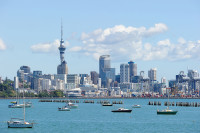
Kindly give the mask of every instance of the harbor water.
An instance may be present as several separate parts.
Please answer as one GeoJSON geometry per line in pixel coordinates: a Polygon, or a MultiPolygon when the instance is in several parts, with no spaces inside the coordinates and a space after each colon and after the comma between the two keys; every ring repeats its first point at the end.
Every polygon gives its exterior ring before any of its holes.
{"type": "MultiPolygon", "coordinates": [[[[112,106],[102,106],[97,102],[104,99],[92,99],[95,103],[83,103],[84,99],[79,99],[78,108],[76,109],[72,109],[69,111],[58,111],[58,107],[61,107],[65,105],[65,103],[57,102],[39,102],[39,99],[32,99],[33,106],[30,108],[26,108],[26,121],[33,120],[35,124],[33,128],[27,129],[20,129],[8,128],[6,121],[10,120],[10,118],[23,118],[23,108],[8,108],[8,106],[12,100],[10,99],[0,99],[0,133],[12,133],[10,132],[20,133],[68,133],[66,132],[73,133],[148,133],[146,132],[155,133],[191,133],[200,133],[200,107],[192,107],[170,106],[170,109],[177,110],[179,112],[175,115],[157,115],[156,111],[158,110],[166,109],[164,103],[168,99],[150,99],[152,101],[158,101],[162,103],[161,106],[156,106],[148,105],[149,99],[105,99],[111,101],[123,101],[125,104],[115,104],[112,106]],[[122,107],[132,109],[132,113],[114,113],[110,111],[117,108],[122,107]],[[141,105],[141,108],[133,108],[131,107],[136,104],[141,105]]],[[[200,104],[200,99],[171,99],[168,101],[175,102],[199,102],[200,104]]]]}

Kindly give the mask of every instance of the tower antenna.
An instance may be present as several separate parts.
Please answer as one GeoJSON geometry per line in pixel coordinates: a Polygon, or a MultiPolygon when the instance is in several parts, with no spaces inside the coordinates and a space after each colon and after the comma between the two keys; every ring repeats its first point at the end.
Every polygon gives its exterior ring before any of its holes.
{"type": "Polygon", "coordinates": [[[62,21],[62,17],[61,20],[61,41],[63,37],[63,28],[62,21]]]}

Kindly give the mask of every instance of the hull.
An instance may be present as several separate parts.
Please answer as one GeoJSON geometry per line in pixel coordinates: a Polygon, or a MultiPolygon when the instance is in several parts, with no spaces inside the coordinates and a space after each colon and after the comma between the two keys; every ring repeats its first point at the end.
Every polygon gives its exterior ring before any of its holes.
{"type": "Polygon", "coordinates": [[[114,106],[111,104],[102,104],[102,106],[114,106]]]}
{"type": "Polygon", "coordinates": [[[58,108],[58,111],[70,111],[70,109],[68,108],[58,108]]]}
{"type": "Polygon", "coordinates": [[[32,128],[33,126],[33,124],[31,123],[19,123],[7,122],[8,126],[8,128],[32,128]]]}
{"type": "Polygon", "coordinates": [[[139,105],[135,105],[131,107],[135,108],[141,108],[141,106],[139,105]]]}
{"type": "Polygon", "coordinates": [[[166,112],[162,111],[157,111],[157,114],[166,115],[177,115],[175,114],[179,111],[166,112]]]}
{"type": "Polygon", "coordinates": [[[72,109],[75,109],[79,107],[75,105],[76,106],[68,106],[72,109]]]}
{"type": "Polygon", "coordinates": [[[112,110],[112,112],[125,113],[131,113],[133,111],[131,110],[112,110]]]}
{"type": "MultiPolygon", "coordinates": [[[[15,104],[11,105],[8,105],[9,108],[23,108],[25,106],[22,104],[15,104]]],[[[31,107],[33,105],[29,104],[25,104],[26,109],[27,107],[31,107]]]]}

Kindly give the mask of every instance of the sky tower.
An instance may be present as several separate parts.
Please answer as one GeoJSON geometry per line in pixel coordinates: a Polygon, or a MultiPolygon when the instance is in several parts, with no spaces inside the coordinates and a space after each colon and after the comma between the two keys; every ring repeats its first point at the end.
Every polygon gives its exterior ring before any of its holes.
{"type": "Polygon", "coordinates": [[[60,57],[61,63],[62,64],[58,65],[57,70],[57,74],[68,74],[68,68],[67,63],[64,58],[64,54],[66,47],[64,45],[63,34],[63,30],[62,21],[61,24],[61,39],[59,48],[58,48],[60,52],[60,57]]]}

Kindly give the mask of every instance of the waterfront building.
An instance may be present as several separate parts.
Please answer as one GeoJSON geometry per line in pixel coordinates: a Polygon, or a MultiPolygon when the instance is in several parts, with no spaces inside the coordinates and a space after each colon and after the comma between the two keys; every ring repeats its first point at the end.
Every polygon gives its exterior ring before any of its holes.
{"type": "Polygon", "coordinates": [[[156,81],[157,79],[156,80],[157,69],[155,68],[153,68],[148,71],[148,76],[150,79],[150,81],[156,81]]]}
{"type": "Polygon", "coordinates": [[[128,82],[126,83],[130,82],[130,81],[129,77],[130,79],[129,72],[129,65],[127,64],[121,64],[120,67],[120,83],[128,82]]]}
{"type": "Polygon", "coordinates": [[[84,80],[85,77],[89,77],[89,75],[87,74],[79,74],[80,80],[80,84],[83,84],[84,80]]]}
{"type": "Polygon", "coordinates": [[[80,79],[78,75],[79,74],[68,74],[67,77],[67,83],[71,83],[75,84],[75,86],[77,89],[80,83],[80,79]]]}
{"type": "Polygon", "coordinates": [[[98,83],[99,74],[95,71],[91,71],[90,73],[91,77],[91,79],[93,82],[93,84],[97,85],[98,83]]]}
{"type": "Polygon", "coordinates": [[[51,86],[51,80],[49,79],[42,79],[42,85],[41,83],[42,90],[50,90],[51,86]]]}
{"type": "Polygon", "coordinates": [[[30,74],[31,73],[30,68],[29,66],[22,66],[21,65],[20,70],[24,70],[24,73],[26,73],[30,74]]]}
{"type": "Polygon", "coordinates": [[[58,65],[57,70],[57,74],[68,74],[68,68],[67,63],[64,58],[64,54],[66,47],[64,45],[64,41],[62,37],[63,36],[62,25],[61,23],[61,36],[60,47],[58,48],[60,52],[60,59],[61,63],[62,64],[58,65]]]}
{"type": "Polygon", "coordinates": [[[49,74],[45,74],[41,76],[43,77],[41,78],[52,80],[54,79],[54,75],[49,74]]]}
{"type": "Polygon", "coordinates": [[[130,82],[131,80],[134,76],[137,76],[137,64],[134,63],[136,62],[131,61],[127,63],[129,64],[129,70],[130,82]]]}
{"type": "Polygon", "coordinates": [[[110,55],[102,55],[101,57],[100,55],[99,62],[99,76],[101,79],[101,83],[102,87],[108,87],[110,86],[110,82],[114,82],[115,80],[115,68],[111,68],[110,61],[110,55]]]}
{"type": "Polygon", "coordinates": [[[67,75],[65,74],[58,74],[56,75],[55,73],[54,78],[54,79],[58,79],[63,80],[66,85],[67,82],[67,75]]]}
{"type": "Polygon", "coordinates": [[[101,85],[105,87],[106,85],[107,80],[106,77],[105,73],[106,73],[105,69],[108,68],[110,68],[111,67],[110,62],[110,55],[102,55],[101,57],[100,55],[99,62],[99,76],[101,79],[101,85]]]}
{"type": "Polygon", "coordinates": [[[101,88],[101,78],[98,78],[98,88],[101,88]]]}
{"type": "Polygon", "coordinates": [[[14,77],[14,88],[16,91],[19,87],[19,81],[18,77],[14,77]]]}

